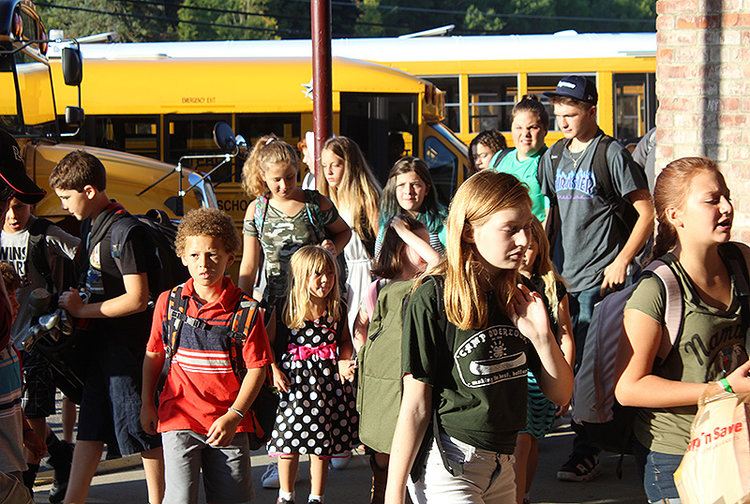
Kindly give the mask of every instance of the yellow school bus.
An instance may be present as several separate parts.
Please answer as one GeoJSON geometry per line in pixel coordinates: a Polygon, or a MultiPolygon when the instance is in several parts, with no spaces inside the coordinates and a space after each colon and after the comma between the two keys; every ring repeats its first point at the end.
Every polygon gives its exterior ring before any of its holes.
{"type": "MultiPolygon", "coordinates": [[[[56,110],[60,110],[72,120],[79,120],[83,112],[73,105],[78,103],[76,85],[69,86],[62,81],[56,84],[72,92],[62,100],[54,96],[51,70],[47,56],[48,44],[44,25],[38,15],[33,3],[27,0],[0,0],[0,105],[0,127],[15,137],[21,146],[27,174],[49,194],[36,206],[35,213],[55,220],[72,219],[61,207],[59,200],[49,188],[48,179],[50,172],[63,157],[81,145],[60,142],[65,139],[58,129],[56,110]]],[[[144,213],[151,208],[163,209],[172,217],[178,216],[173,210],[178,209],[178,176],[169,177],[150,191],[138,195],[145,187],[174,171],[174,167],[159,161],[128,153],[86,146],[85,149],[101,159],[107,171],[107,195],[121,202],[133,213],[144,213]]],[[[198,189],[187,194],[182,199],[184,209],[215,203],[210,184],[201,184],[198,189]]],[[[73,50],[69,76],[81,75],[80,57],[73,50]]],[[[67,221],[64,226],[74,231],[78,224],[67,221]]],[[[185,171],[185,177],[197,181],[196,174],[185,171]]],[[[183,189],[187,189],[189,185],[185,179],[183,189]]]]}
{"type": "MultiPolygon", "coordinates": [[[[310,57],[270,56],[223,58],[219,52],[213,57],[189,58],[171,58],[160,52],[160,43],[82,45],[86,71],[82,84],[82,103],[87,115],[82,131],[73,140],[83,144],[122,150],[174,164],[184,154],[206,154],[217,151],[211,136],[214,124],[223,120],[250,142],[260,136],[272,132],[293,145],[313,127],[312,68],[310,57]]],[[[463,179],[467,163],[467,148],[441,121],[444,117],[444,94],[432,84],[399,70],[368,62],[344,58],[334,58],[332,76],[334,133],[351,137],[360,145],[379,180],[385,182],[390,166],[403,153],[424,157],[430,166],[434,184],[442,200],[446,202],[463,179]]],[[[241,159],[212,174],[220,208],[230,213],[236,222],[240,223],[250,199],[241,191],[241,159]]],[[[75,90],[57,86],[57,102],[62,103],[75,99],[75,90]]],[[[61,66],[53,60],[53,75],[56,82],[62,82],[61,66]]],[[[190,165],[203,171],[209,167],[190,165]]]]}
{"type": "MultiPolygon", "coordinates": [[[[369,61],[399,69],[429,81],[444,92],[443,124],[467,144],[480,130],[497,128],[504,132],[510,144],[510,113],[513,106],[525,93],[537,93],[546,102],[541,92],[554,90],[560,77],[573,74],[585,75],[596,83],[599,95],[598,122],[605,132],[621,140],[638,138],[655,125],[656,97],[655,93],[656,33],[579,33],[567,31],[553,34],[521,35],[372,38],[333,39],[332,43],[333,56],[369,61]]],[[[135,55],[173,60],[185,58],[243,58],[249,55],[265,55],[277,57],[309,57],[312,48],[309,40],[178,42],[152,44],[119,44],[84,48],[84,54],[93,57],[118,58],[135,55]]],[[[548,145],[561,138],[555,124],[551,119],[548,145]]],[[[358,85],[374,84],[363,77],[358,85]]]]}

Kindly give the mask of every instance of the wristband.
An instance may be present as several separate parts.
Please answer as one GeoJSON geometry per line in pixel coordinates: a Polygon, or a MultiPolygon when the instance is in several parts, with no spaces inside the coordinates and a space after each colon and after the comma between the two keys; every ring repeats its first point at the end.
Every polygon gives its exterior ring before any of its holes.
{"type": "Polygon", "coordinates": [[[236,409],[232,407],[230,407],[229,406],[228,411],[231,411],[237,414],[240,418],[244,419],[245,417],[245,415],[243,413],[236,409]]]}
{"type": "Polygon", "coordinates": [[[726,392],[730,393],[734,393],[734,392],[731,386],[726,378],[721,378],[718,383],[723,387],[726,392]]]}

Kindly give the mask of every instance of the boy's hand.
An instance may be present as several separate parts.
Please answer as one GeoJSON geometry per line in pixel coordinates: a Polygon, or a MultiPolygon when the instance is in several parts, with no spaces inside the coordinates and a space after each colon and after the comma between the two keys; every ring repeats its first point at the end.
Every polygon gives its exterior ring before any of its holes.
{"type": "Polygon", "coordinates": [[[43,438],[36,434],[36,432],[32,429],[28,428],[24,430],[23,437],[23,446],[30,451],[35,458],[42,458],[47,452],[47,447],[43,438]]]}
{"type": "Polygon", "coordinates": [[[604,269],[604,278],[601,287],[601,295],[603,296],[608,292],[613,292],[619,289],[625,282],[627,275],[628,263],[623,263],[617,256],[615,260],[604,269]]]}
{"type": "Polygon", "coordinates": [[[355,373],[357,365],[355,360],[342,359],[337,361],[340,379],[343,385],[346,381],[353,382],[355,378],[355,373]]]}
{"type": "Polygon", "coordinates": [[[157,433],[158,413],[155,405],[150,402],[143,402],[141,407],[140,418],[141,425],[145,432],[152,435],[156,435],[157,433]]]}
{"type": "Polygon", "coordinates": [[[228,446],[233,440],[237,428],[242,419],[238,414],[232,411],[228,411],[212,423],[207,435],[207,443],[212,446],[217,447],[221,447],[228,446]]]}
{"type": "Polygon", "coordinates": [[[290,383],[288,377],[279,369],[277,365],[272,365],[271,367],[272,371],[273,385],[275,387],[282,392],[288,392],[290,383]]]}
{"type": "Polygon", "coordinates": [[[58,306],[68,311],[73,317],[80,318],[81,309],[83,308],[84,304],[77,290],[71,287],[67,292],[62,292],[59,297],[58,306]]]}

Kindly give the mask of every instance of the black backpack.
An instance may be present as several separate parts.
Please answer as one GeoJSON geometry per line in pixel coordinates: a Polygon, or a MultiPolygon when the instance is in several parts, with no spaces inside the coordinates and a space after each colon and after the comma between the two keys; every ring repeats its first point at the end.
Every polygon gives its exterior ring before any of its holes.
{"type": "Polygon", "coordinates": [[[111,254],[117,263],[120,259],[121,249],[129,234],[134,228],[139,226],[146,230],[146,234],[152,243],[155,255],[148,269],[149,307],[151,308],[160,294],[186,281],[190,276],[187,268],[176,254],[175,243],[177,227],[163,210],[151,209],[144,215],[129,215],[116,221],[112,224],[111,245],[111,254]]]}
{"type": "Polygon", "coordinates": [[[65,260],[64,263],[62,285],[56,286],[52,277],[52,272],[49,261],[47,244],[46,239],[49,227],[54,224],[52,221],[42,218],[36,218],[29,227],[29,234],[27,254],[27,263],[32,264],[35,270],[45,279],[45,288],[51,293],[53,293],[64,290],[75,282],[75,264],[73,260],[65,260]]]}
{"type": "MultiPolygon", "coordinates": [[[[613,209],[621,231],[626,239],[630,234],[638,218],[638,214],[630,201],[620,196],[615,190],[614,184],[609,169],[606,154],[611,143],[617,141],[613,137],[603,134],[600,129],[597,135],[602,135],[595,149],[592,164],[592,170],[596,180],[595,195],[600,196],[613,209]]],[[[550,209],[548,229],[548,238],[553,249],[560,222],[559,210],[556,196],[550,196],[550,209]]],[[[550,159],[553,171],[556,174],[565,147],[568,143],[568,139],[560,139],[550,149],[550,159]]],[[[627,164],[634,170],[641,172],[645,180],[646,176],[642,167],[634,161],[628,152],[625,158],[627,164]]],[[[542,181],[542,163],[538,164],[538,179],[542,181]]]]}

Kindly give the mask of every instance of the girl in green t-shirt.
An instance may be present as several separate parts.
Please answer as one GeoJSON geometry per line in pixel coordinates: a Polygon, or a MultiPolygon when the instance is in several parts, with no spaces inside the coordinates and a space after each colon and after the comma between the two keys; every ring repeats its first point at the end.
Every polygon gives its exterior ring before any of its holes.
{"type": "Polygon", "coordinates": [[[726,183],[716,164],[708,158],[690,157],[673,161],[659,174],[654,190],[654,202],[659,225],[652,255],[670,264],[682,286],[684,311],[682,337],[663,360],[656,357],[663,338],[665,306],[665,295],[654,278],[644,276],[626,304],[623,320],[628,344],[618,357],[624,368],[614,391],[621,404],[640,408],[634,427],[637,443],[636,452],[644,469],[644,488],[650,502],[679,502],[679,496],[672,477],[688,445],[690,423],[695,414],[698,400],[710,381],[719,381],[726,390],[741,393],[750,392],[749,363],[747,359],[745,335],[740,330],[740,303],[728,270],[720,255],[720,247],[739,247],[747,261],[750,251],[746,245],[729,243],[733,218],[733,208],[726,183]],[[703,349],[700,356],[694,350],[697,346],[703,349]]]}
{"type": "Polygon", "coordinates": [[[405,313],[403,339],[403,397],[392,444],[385,503],[403,503],[409,474],[415,464],[409,484],[411,500],[418,503],[458,501],[472,503],[516,503],[512,461],[516,434],[525,424],[526,370],[532,365],[547,398],[562,405],[572,395],[573,375],[550,328],[546,308],[541,296],[519,283],[518,269],[529,241],[529,228],[532,217],[527,189],[513,176],[485,170],[473,176],[461,185],[452,201],[447,221],[446,259],[418,280],[405,313]],[[438,419],[438,440],[430,430],[426,457],[414,464],[433,415],[438,419]],[[460,459],[460,471],[450,463],[444,464],[441,457],[446,454],[452,459],[460,459]]]}

